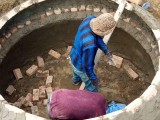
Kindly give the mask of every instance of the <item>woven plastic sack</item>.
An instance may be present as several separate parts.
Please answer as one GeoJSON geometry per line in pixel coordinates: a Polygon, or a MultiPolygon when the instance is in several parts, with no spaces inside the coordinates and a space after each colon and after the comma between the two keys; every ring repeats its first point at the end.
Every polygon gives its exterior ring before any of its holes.
{"type": "Polygon", "coordinates": [[[80,120],[100,116],[105,114],[106,110],[107,107],[105,98],[99,93],[92,92],[81,90],[74,90],[61,89],[54,91],[52,94],[49,105],[50,105],[50,111],[49,113],[52,118],[65,119],[69,119],[80,120]]]}

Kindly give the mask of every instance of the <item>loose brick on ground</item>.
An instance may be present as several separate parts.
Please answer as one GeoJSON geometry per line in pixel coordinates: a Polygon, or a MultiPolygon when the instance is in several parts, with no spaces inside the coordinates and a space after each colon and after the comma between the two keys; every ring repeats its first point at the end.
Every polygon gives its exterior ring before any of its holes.
{"type": "Polygon", "coordinates": [[[134,80],[138,78],[139,76],[134,70],[127,65],[125,65],[124,68],[129,76],[134,80]]]}
{"type": "Polygon", "coordinates": [[[68,46],[66,53],[62,56],[67,57],[72,48],[72,46],[68,46]]]}
{"type": "Polygon", "coordinates": [[[51,49],[48,54],[55,58],[59,59],[60,57],[62,55],[57,52],[51,49]]]}
{"type": "Polygon", "coordinates": [[[99,7],[95,8],[92,10],[95,12],[100,12],[101,11],[99,7]]]}
{"type": "Polygon", "coordinates": [[[33,97],[31,93],[28,93],[25,98],[23,105],[26,107],[30,106],[32,100],[32,96],[33,97]]]}
{"type": "Polygon", "coordinates": [[[37,115],[39,115],[38,107],[36,106],[32,106],[31,108],[32,114],[37,115]]]}
{"type": "Polygon", "coordinates": [[[30,76],[34,74],[38,69],[38,66],[34,65],[32,65],[26,72],[27,75],[30,76]]]}
{"type": "Polygon", "coordinates": [[[53,80],[53,76],[48,76],[46,80],[46,86],[51,86],[52,80],[53,80]]]}
{"type": "Polygon", "coordinates": [[[25,99],[22,95],[13,105],[20,108],[24,102],[25,100],[25,99]]]}
{"type": "Polygon", "coordinates": [[[65,12],[68,12],[71,11],[67,8],[63,8],[61,9],[65,12]]]}
{"type": "Polygon", "coordinates": [[[113,59],[115,63],[115,65],[111,64],[112,65],[118,68],[120,68],[122,64],[123,60],[123,58],[115,55],[113,55],[113,59]]]}
{"type": "Polygon", "coordinates": [[[91,5],[87,5],[86,7],[86,11],[91,11],[92,10],[92,6],[91,5]]]}
{"type": "Polygon", "coordinates": [[[20,68],[17,68],[13,70],[13,72],[17,80],[21,79],[22,78],[23,78],[22,72],[21,72],[20,68]]]}
{"type": "Polygon", "coordinates": [[[39,101],[39,89],[33,89],[33,96],[32,100],[35,101],[39,101]]]}
{"type": "Polygon", "coordinates": [[[38,70],[36,74],[37,77],[48,77],[49,75],[49,70],[41,71],[43,70],[38,70]]]}
{"type": "Polygon", "coordinates": [[[45,99],[46,97],[46,93],[45,88],[46,90],[45,86],[40,86],[39,89],[39,98],[41,99],[45,99]]]}
{"type": "Polygon", "coordinates": [[[48,99],[44,99],[43,101],[43,105],[46,106],[48,102],[48,99]]]}
{"type": "Polygon", "coordinates": [[[9,85],[7,89],[6,90],[6,91],[8,95],[12,95],[14,91],[15,93],[16,90],[13,85],[9,85]]]}
{"type": "Polygon", "coordinates": [[[85,83],[83,81],[79,89],[80,90],[84,90],[85,88],[85,83]]]}
{"type": "Polygon", "coordinates": [[[40,67],[44,67],[45,63],[44,65],[44,59],[42,57],[38,56],[37,55],[37,60],[39,68],[40,67]]]}
{"type": "Polygon", "coordinates": [[[46,90],[47,96],[49,97],[52,93],[52,87],[47,87],[46,90]]]}

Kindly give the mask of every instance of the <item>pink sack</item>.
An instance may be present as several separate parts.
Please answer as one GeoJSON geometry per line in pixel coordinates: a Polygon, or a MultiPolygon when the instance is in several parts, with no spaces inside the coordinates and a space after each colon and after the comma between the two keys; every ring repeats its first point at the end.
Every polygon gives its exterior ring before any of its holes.
{"type": "Polygon", "coordinates": [[[92,92],[81,90],[74,90],[60,89],[53,92],[50,100],[51,100],[49,104],[50,104],[50,112],[49,112],[52,118],[65,119],[70,119],[79,120],[96,117],[99,116],[104,115],[107,107],[107,104],[105,98],[99,93],[92,92]]]}

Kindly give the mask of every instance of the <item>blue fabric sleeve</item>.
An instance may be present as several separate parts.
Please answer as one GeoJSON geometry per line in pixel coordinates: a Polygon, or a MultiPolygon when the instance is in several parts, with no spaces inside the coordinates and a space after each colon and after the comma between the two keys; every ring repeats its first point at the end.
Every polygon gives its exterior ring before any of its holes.
{"type": "Polygon", "coordinates": [[[97,78],[94,72],[94,61],[96,53],[96,49],[94,46],[93,48],[87,49],[84,51],[82,58],[83,68],[89,78],[89,79],[96,80],[97,78]]]}
{"type": "Polygon", "coordinates": [[[110,53],[106,44],[104,43],[102,38],[98,36],[97,41],[98,48],[100,48],[105,54],[109,56],[110,54],[110,53]]]}

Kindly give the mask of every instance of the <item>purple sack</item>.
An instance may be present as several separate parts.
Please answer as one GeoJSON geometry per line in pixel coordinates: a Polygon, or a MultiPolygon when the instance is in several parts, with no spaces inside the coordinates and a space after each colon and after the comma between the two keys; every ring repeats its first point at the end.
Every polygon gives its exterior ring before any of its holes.
{"type": "Polygon", "coordinates": [[[52,118],[65,119],[70,119],[79,120],[96,117],[98,116],[105,115],[105,113],[107,108],[107,104],[105,99],[104,96],[99,93],[92,92],[81,90],[74,90],[61,89],[54,91],[52,94],[49,105],[50,105],[50,112],[49,112],[52,118]]]}

